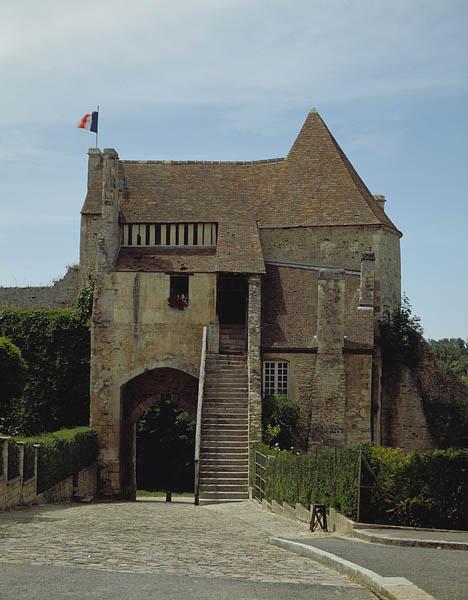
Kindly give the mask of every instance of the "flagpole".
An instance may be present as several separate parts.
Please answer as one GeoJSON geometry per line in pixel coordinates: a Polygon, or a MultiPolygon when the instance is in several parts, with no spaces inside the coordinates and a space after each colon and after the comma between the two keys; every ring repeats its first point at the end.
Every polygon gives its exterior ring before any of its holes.
{"type": "Polygon", "coordinates": [[[96,148],[98,148],[98,138],[99,120],[99,105],[97,105],[98,121],[96,132],[96,141],[95,139],[96,148]]]}

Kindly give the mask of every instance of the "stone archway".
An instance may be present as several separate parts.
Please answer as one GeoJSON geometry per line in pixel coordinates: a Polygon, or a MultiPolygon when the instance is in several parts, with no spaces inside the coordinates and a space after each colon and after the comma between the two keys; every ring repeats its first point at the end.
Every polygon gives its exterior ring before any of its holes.
{"type": "Polygon", "coordinates": [[[120,486],[122,499],[136,500],[136,423],[146,410],[159,402],[164,395],[169,395],[177,400],[180,407],[196,418],[198,380],[193,375],[178,369],[164,366],[144,372],[132,378],[121,388],[120,465],[120,486]]]}

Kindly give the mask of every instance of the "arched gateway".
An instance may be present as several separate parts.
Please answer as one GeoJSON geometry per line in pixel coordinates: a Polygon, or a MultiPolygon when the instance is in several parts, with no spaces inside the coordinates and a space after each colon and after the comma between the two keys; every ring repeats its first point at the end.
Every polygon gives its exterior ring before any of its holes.
{"type": "MultiPolygon", "coordinates": [[[[162,367],[146,371],[127,382],[122,388],[121,434],[120,447],[120,483],[121,495],[124,499],[135,500],[136,496],[136,425],[140,417],[150,408],[165,398],[170,398],[196,419],[197,403],[198,379],[187,373],[173,368],[162,367]]],[[[155,456],[151,459],[155,461],[168,459],[167,457],[155,456]]]]}

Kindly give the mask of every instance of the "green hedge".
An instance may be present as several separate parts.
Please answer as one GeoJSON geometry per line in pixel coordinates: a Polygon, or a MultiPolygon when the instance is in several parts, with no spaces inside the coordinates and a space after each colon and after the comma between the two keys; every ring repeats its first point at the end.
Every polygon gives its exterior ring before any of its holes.
{"type": "Polygon", "coordinates": [[[29,367],[26,373],[26,383],[21,401],[16,402],[8,412],[10,420],[2,432],[8,434],[33,435],[66,427],[72,427],[89,424],[89,375],[90,341],[89,322],[79,311],[71,309],[33,309],[29,310],[5,308],[0,308],[0,336],[7,336],[20,350],[23,358],[29,367]]]}
{"type": "Polygon", "coordinates": [[[363,483],[368,486],[362,489],[362,518],[366,522],[455,529],[468,529],[468,449],[435,450],[422,453],[406,453],[400,449],[373,447],[366,449],[366,459],[372,472],[363,471],[363,483]]]}
{"type": "Polygon", "coordinates": [[[97,458],[98,445],[96,432],[92,429],[87,427],[80,427],[69,429],[27,438],[17,438],[17,441],[23,441],[28,447],[38,442],[41,446],[38,452],[38,493],[42,492],[94,462],[97,458]]]}
{"type": "Polygon", "coordinates": [[[299,502],[308,507],[312,503],[324,503],[332,506],[344,514],[352,518],[356,518],[357,510],[357,496],[359,484],[359,467],[361,451],[360,447],[337,449],[324,447],[315,449],[307,454],[297,454],[290,452],[281,451],[277,453],[275,459],[268,462],[266,473],[266,486],[265,493],[267,500],[285,501],[292,505],[299,502]]]}

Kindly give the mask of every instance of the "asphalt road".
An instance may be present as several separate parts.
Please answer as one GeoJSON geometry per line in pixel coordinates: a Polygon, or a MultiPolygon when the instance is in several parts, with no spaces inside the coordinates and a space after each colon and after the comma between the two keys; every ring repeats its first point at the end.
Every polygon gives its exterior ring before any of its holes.
{"type": "Polygon", "coordinates": [[[412,547],[400,547],[362,542],[358,540],[331,537],[313,540],[297,539],[300,543],[305,543],[355,563],[373,571],[382,576],[406,577],[416,585],[439,600],[468,600],[468,552],[456,550],[448,550],[412,547]]]}
{"type": "Polygon", "coordinates": [[[129,573],[65,567],[56,567],[19,564],[0,564],[0,600],[36,600],[40,598],[48,600],[84,600],[88,599],[111,600],[262,600],[377,600],[373,594],[361,588],[283,583],[270,583],[247,581],[238,579],[191,577],[181,575],[129,573]]]}
{"type": "Polygon", "coordinates": [[[468,531],[448,531],[409,529],[375,528],[367,529],[363,528],[358,530],[373,535],[382,535],[393,538],[426,540],[445,541],[451,541],[464,543],[468,544],[468,531]]]}

